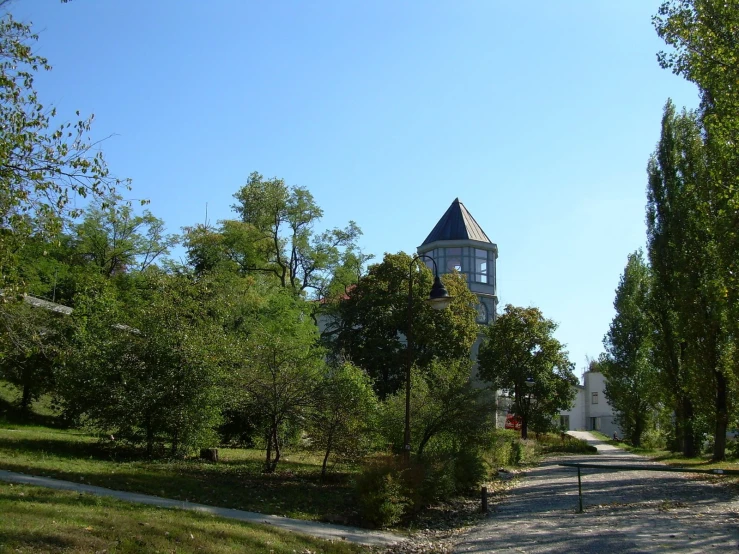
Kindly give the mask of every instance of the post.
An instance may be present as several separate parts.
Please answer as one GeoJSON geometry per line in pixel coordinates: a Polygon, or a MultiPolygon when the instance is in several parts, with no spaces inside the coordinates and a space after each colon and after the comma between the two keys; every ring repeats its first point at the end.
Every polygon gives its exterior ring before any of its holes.
{"type": "Polygon", "coordinates": [[[487,513],[488,511],[488,494],[487,487],[483,486],[481,489],[481,512],[483,513],[487,513]]]}
{"type": "Polygon", "coordinates": [[[578,513],[583,513],[582,493],[581,482],[581,470],[580,466],[577,467],[578,477],[578,481],[579,503],[579,509],[578,513]]]}

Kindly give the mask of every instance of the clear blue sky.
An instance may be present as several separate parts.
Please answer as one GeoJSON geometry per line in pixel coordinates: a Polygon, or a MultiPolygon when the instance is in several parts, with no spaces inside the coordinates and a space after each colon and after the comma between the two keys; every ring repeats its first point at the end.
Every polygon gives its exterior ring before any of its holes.
{"type": "Polygon", "coordinates": [[[99,1],[17,0],[12,8],[17,18],[32,22],[40,35],[37,52],[48,57],[55,69],[37,80],[45,104],[53,103],[71,119],[75,110],[95,114],[95,137],[116,134],[102,146],[115,175],[133,178],[133,197],[151,199],[150,209],[174,231],[204,220],[207,205],[211,222],[230,217],[231,196],[254,170],[309,188],[325,213],[323,227],[341,226],[354,219],[364,231],[361,246],[381,259],[384,252],[415,251],[456,196],[461,199],[499,249],[498,286],[501,304],[535,305],[560,325],[556,336],[567,345],[579,375],[587,355],[597,357],[613,313],[613,295],[628,254],[645,244],[645,166],[657,141],[662,108],[668,96],[679,106],[698,104],[694,87],[658,67],[655,55],[663,46],[649,22],[661,0],[475,1],[335,1],[331,2],[144,0],[99,1]]]}

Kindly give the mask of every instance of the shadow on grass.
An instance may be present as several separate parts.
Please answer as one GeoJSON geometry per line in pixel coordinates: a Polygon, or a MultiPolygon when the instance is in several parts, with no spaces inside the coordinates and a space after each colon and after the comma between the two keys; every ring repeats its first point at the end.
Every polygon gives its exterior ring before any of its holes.
{"type": "Polygon", "coordinates": [[[33,411],[24,412],[17,403],[8,401],[7,399],[0,397],[0,420],[4,420],[12,424],[25,424],[36,425],[58,429],[66,429],[70,428],[69,422],[59,415],[47,414],[40,414],[33,411]]]}

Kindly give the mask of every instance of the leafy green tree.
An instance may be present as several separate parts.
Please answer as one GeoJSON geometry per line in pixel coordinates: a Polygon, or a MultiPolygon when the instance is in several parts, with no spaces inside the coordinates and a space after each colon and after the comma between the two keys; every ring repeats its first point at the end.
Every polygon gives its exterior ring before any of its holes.
{"type": "MultiPolygon", "coordinates": [[[[697,85],[701,99],[699,118],[705,153],[708,178],[703,187],[712,207],[712,232],[716,242],[715,250],[721,261],[718,268],[723,280],[723,289],[729,311],[728,324],[734,337],[739,336],[739,150],[736,146],[739,142],[739,38],[736,31],[739,26],[739,5],[736,0],[669,0],[663,2],[653,22],[658,33],[673,50],[660,53],[658,57],[660,64],[697,85]]],[[[739,358],[735,350],[731,363],[735,376],[739,376],[739,358]]]]}
{"type": "Polygon", "coordinates": [[[660,142],[648,168],[649,178],[647,214],[649,253],[655,277],[655,303],[659,347],[671,390],[678,391],[678,396],[689,396],[690,404],[681,399],[678,414],[683,418],[684,450],[691,452],[690,424],[702,412],[715,424],[714,459],[723,459],[725,452],[725,437],[730,408],[729,383],[727,360],[732,350],[727,315],[730,311],[725,280],[722,272],[717,221],[722,216],[712,193],[709,165],[700,125],[695,114],[684,111],[678,116],[672,103],[668,102],[663,116],[660,142]]]}
{"type": "Polygon", "coordinates": [[[74,248],[77,256],[97,267],[104,276],[109,277],[131,270],[142,271],[148,268],[158,259],[168,254],[171,248],[179,242],[179,236],[171,234],[167,235],[164,230],[164,222],[152,215],[149,210],[144,210],[143,215],[136,215],[129,203],[124,203],[120,196],[110,196],[96,200],[86,209],[81,222],[74,226],[75,243],[74,248]]]}
{"type": "Polygon", "coordinates": [[[263,431],[266,445],[265,472],[274,472],[281,457],[280,431],[287,425],[296,424],[305,417],[314,403],[325,369],[322,349],[317,347],[318,336],[316,327],[309,316],[311,306],[283,289],[267,297],[253,318],[244,320],[233,332],[232,337],[242,345],[242,360],[230,369],[230,388],[238,394],[243,404],[244,411],[251,412],[258,421],[264,422],[263,431]]]}
{"type": "Polygon", "coordinates": [[[524,308],[507,305],[503,313],[485,329],[485,337],[478,354],[478,375],[484,381],[488,382],[493,389],[509,391],[512,397],[512,411],[522,420],[522,438],[526,439],[529,423],[535,420],[542,423],[546,421],[551,422],[558,413],[571,407],[575,393],[573,386],[578,382],[573,373],[573,365],[569,360],[563,345],[552,336],[557,326],[552,320],[546,319],[537,307],[524,308]]]}
{"type": "Polygon", "coordinates": [[[90,140],[87,136],[91,128],[92,117],[72,123],[64,123],[53,129],[57,109],[42,104],[34,87],[34,79],[39,71],[49,71],[51,67],[46,59],[34,53],[34,45],[38,38],[31,30],[30,26],[15,20],[9,12],[0,16],[0,127],[3,131],[0,135],[0,265],[0,287],[6,291],[20,285],[17,276],[17,257],[30,235],[38,233],[54,236],[60,231],[64,217],[79,215],[79,209],[71,202],[75,196],[84,197],[105,195],[119,185],[128,186],[111,177],[97,143],[90,140]]]}
{"type": "Polygon", "coordinates": [[[640,446],[642,434],[647,430],[656,401],[654,391],[658,389],[656,373],[651,356],[653,329],[651,315],[649,311],[649,299],[651,275],[640,250],[629,255],[628,261],[616,292],[614,303],[616,314],[604,339],[606,351],[597,364],[607,379],[605,394],[616,413],[616,419],[624,434],[635,446],[640,446]]]}
{"type": "MultiPolygon", "coordinates": [[[[456,451],[477,441],[478,446],[486,432],[493,427],[493,406],[485,389],[473,386],[470,380],[472,362],[467,358],[454,360],[434,360],[423,371],[414,368],[412,375],[411,398],[411,428],[412,448],[419,459],[423,458],[425,452],[430,445],[438,449],[450,446],[456,451]]],[[[398,451],[403,448],[404,434],[405,392],[401,389],[385,401],[383,424],[385,437],[398,451]]]]}
{"type": "Polygon", "coordinates": [[[30,411],[31,403],[41,395],[54,390],[55,368],[59,363],[64,351],[68,325],[67,319],[64,315],[42,307],[35,307],[23,301],[8,302],[0,315],[4,320],[4,333],[0,333],[0,378],[11,383],[21,390],[20,406],[22,413],[26,414],[30,411]]]}
{"type": "Polygon", "coordinates": [[[321,473],[322,477],[326,474],[329,456],[334,453],[340,454],[344,459],[357,459],[368,452],[373,445],[378,405],[370,379],[364,371],[347,362],[330,366],[318,384],[312,406],[309,412],[309,424],[308,431],[313,448],[322,449],[324,454],[321,473]]]}
{"type": "Polygon", "coordinates": [[[68,416],[83,417],[93,426],[103,431],[115,430],[116,435],[137,444],[145,443],[148,455],[153,455],[156,445],[169,444],[172,455],[184,455],[196,447],[211,445],[215,438],[212,430],[219,422],[224,344],[220,343],[222,334],[203,308],[208,299],[208,290],[186,277],[151,274],[145,302],[134,311],[118,303],[108,283],[90,289],[78,303],[72,315],[75,327],[68,361],[61,376],[58,389],[68,416]]]}
{"type": "Polygon", "coordinates": [[[324,214],[310,192],[303,187],[289,186],[281,179],[267,179],[255,172],[249,176],[247,183],[234,195],[236,202],[232,207],[240,219],[222,221],[216,230],[206,224],[188,228],[186,239],[189,262],[198,272],[225,266],[243,274],[260,273],[274,277],[281,287],[291,290],[295,295],[310,292],[321,298],[333,280],[336,269],[348,263],[350,254],[357,254],[356,242],[362,231],[351,221],[346,228],[317,233],[314,228],[324,214]]]}
{"type": "Polygon", "coordinates": [[[464,276],[457,274],[442,275],[442,280],[453,299],[449,309],[436,311],[425,302],[434,280],[431,271],[418,261],[412,263],[409,254],[385,254],[383,262],[370,267],[368,272],[346,294],[347,298],[339,302],[337,312],[324,331],[324,338],[330,342],[334,351],[342,354],[365,370],[374,381],[378,395],[384,399],[402,386],[408,361],[406,337],[408,331],[409,273],[413,270],[413,325],[414,363],[421,368],[427,368],[433,359],[452,360],[469,357],[471,348],[477,337],[479,327],[475,322],[477,297],[469,291],[464,276]]]}

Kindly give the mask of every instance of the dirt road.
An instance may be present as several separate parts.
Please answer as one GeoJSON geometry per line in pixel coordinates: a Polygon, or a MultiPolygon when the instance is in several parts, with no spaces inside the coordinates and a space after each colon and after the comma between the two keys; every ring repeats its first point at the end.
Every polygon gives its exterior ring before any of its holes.
{"type": "Polygon", "coordinates": [[[583,470],[582,480],[584,513],[578,513],[577,473],[575,469],[557,466],[560,461],[617,464],[651,463],[642,458],[625,452],[599,441],[589,433],[571,432],[598,447],[599,455],[591,456],[553,458],[530,470],[508,498],[499,503],[490,518],[464,536],[456,546],[455,552],[525,553],[529,554],[548,553],[617,554],[662,552],[673,553],[739,552],[739,498],[715,476],[705,479],[687,478],[678,473],[643,471],[621,471],[583,470]]]}

